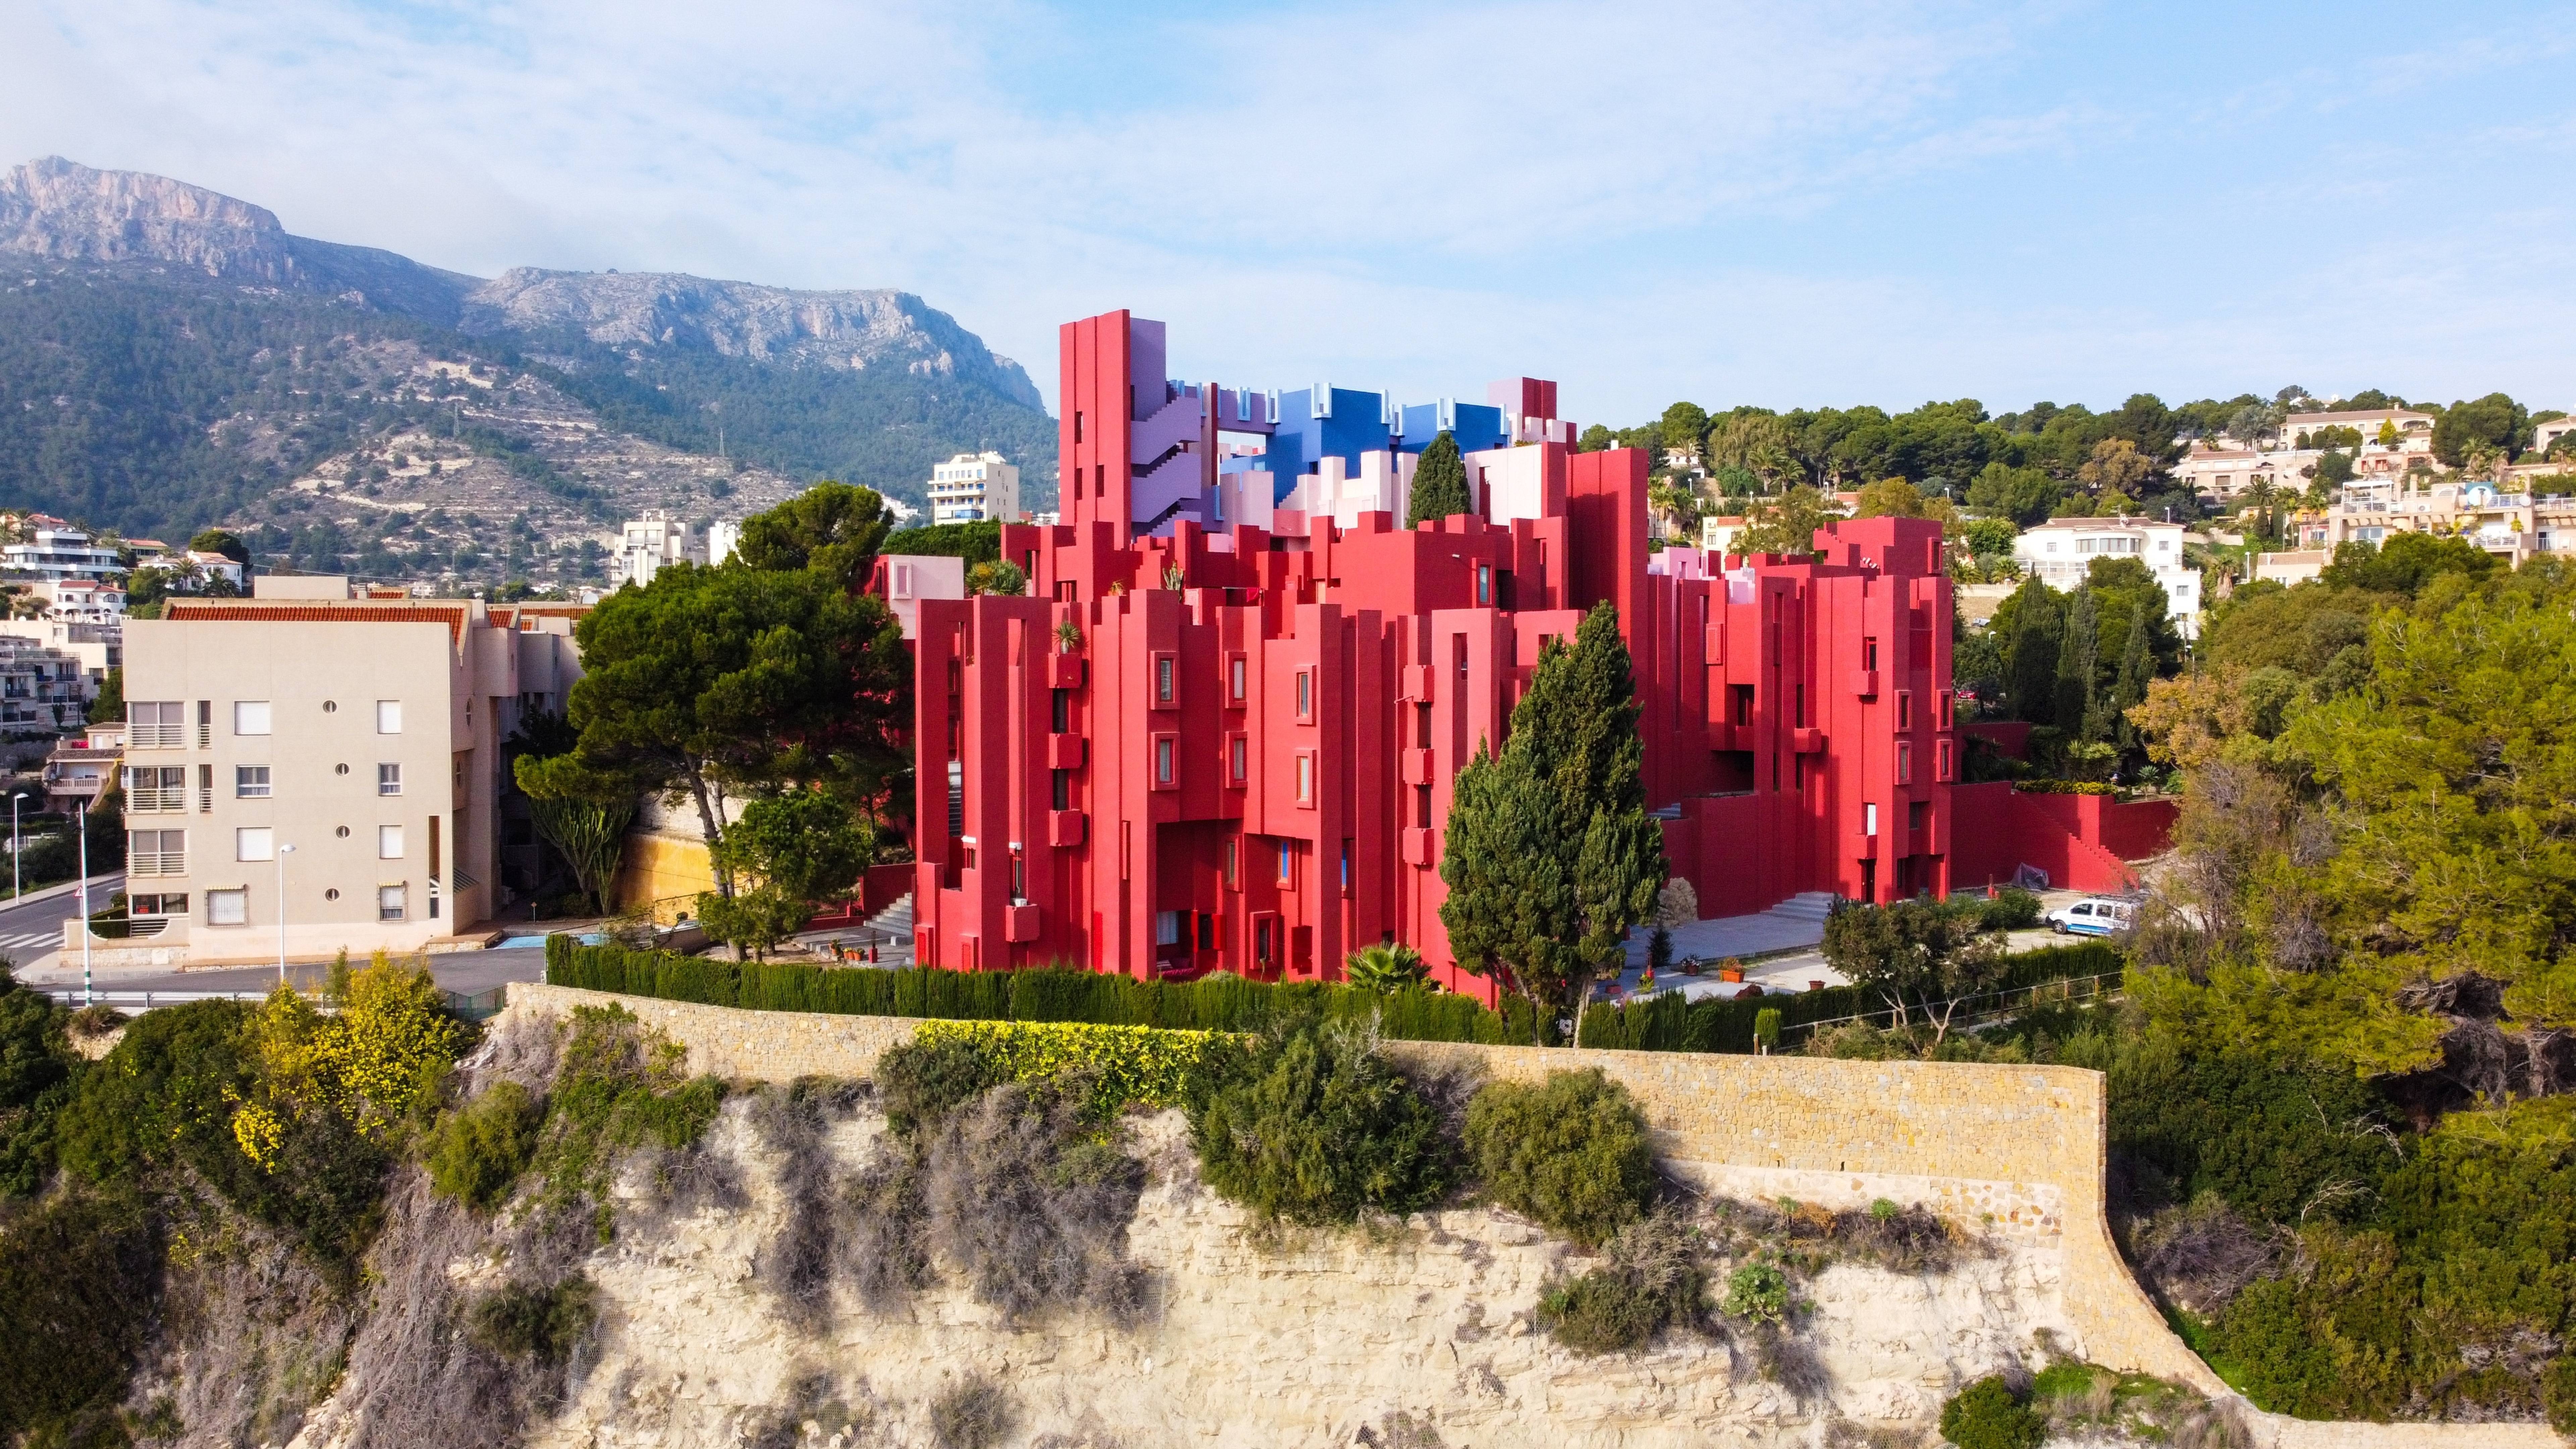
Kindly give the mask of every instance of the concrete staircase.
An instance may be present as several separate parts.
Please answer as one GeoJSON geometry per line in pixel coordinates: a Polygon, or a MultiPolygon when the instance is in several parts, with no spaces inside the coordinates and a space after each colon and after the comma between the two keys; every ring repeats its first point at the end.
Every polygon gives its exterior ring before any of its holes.
{"type": "Polygon", "coordinates": [[[1794,896],[1770,908],[1767,914],[1777,917],[1813,922],[1820,926],[1830,914],[1835,900],[1834,894],[1827,892],[1806,892],[1794,896]]]}
{"type": "Polygon", "coordinates": [[[879,968],[914,965],[914,896],[908,892],[881,911],[861,923],[808,930],[797,937],[819,955],[828,956],[830,942],[841,941],[859,963],[864,963],[868,944],[875,943],[879,968]]]}

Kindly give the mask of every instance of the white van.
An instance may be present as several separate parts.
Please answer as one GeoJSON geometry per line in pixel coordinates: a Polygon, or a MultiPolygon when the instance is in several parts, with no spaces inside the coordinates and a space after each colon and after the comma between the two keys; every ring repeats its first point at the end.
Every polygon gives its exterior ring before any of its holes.
{"type": "Polygon", "coordinates": [[[2045,919],[2051,930],[2059,934],[2102,936],[2130,929],[2135,925],[2135,902],[2103,897],[2089,897],[2047,914],[2045,919]]]}

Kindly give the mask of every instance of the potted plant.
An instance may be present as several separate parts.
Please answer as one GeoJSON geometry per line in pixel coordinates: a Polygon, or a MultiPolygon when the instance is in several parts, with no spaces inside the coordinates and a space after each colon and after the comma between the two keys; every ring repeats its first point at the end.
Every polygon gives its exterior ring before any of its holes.
{"type": "Polygon", "coordinates": [[[1739,983],[1744,980],[1744,968],[1740,958],[1729,957],[1722,963],[1719,973],[1719,978],[1722,982],[1739,983]]]}

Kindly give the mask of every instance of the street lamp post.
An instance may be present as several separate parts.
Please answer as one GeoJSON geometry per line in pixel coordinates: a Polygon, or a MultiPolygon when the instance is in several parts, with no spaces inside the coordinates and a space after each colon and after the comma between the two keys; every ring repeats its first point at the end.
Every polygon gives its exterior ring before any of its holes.
{"type": "Polygon", "coordinates": [[[11,843],[13,900],[22,893],[20,861],[21,843],[19,819],[20,802],[27,798],[26,792],[20,791],[11,796],[12,812],[12,834],[11,843]]]}
{"type": "Polygon", "coordinates": [[[86,821],[89,807],[84,802],[78,810],[79,840],[79,866],[78,911],[82,948],[84,1006],[94,1004],[94,995],[91,952],[91,924],[87,907],[86,821]]]}
{"type": "Polygon", "coordinates": [[[277,846],[276,854],[277,866],[278,967],[280,985],[287,982],[287,915],[285,885],[285,858],[297,848],[291,844],[277,846]]]}

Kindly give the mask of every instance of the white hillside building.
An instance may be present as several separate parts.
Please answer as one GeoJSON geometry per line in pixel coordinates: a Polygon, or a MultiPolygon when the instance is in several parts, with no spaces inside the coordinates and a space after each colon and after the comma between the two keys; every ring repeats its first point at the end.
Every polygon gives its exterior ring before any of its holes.
{"type": "Polygon", "coordinates": [[[2105,557],[2134,557],[2143,562],[2168,595],[2170,617],[2183,639],[2196,638],[2197,614],[2203,605],[2200,574],[2184,560],[2185,525],[2132,518],[2069,518],[2049,520],[2024,531],[2014,541],[2013,556],[2028,573],[2060,592],[2070,591],[2085,581],[2092,561],[2105,557]]]}

